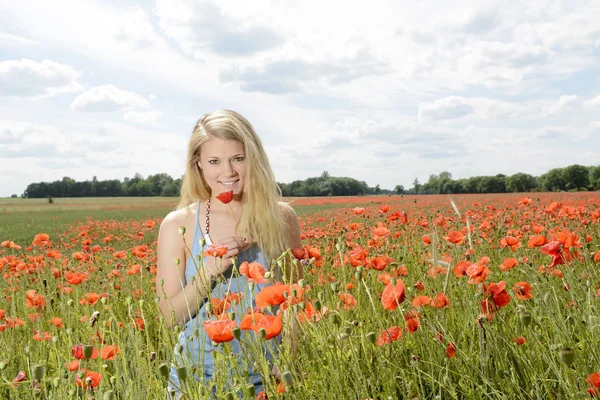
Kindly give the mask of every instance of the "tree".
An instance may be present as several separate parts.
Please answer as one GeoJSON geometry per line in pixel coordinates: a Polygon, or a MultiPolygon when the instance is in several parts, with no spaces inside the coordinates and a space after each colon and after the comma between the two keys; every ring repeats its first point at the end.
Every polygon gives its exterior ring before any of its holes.
{"type": "Polygon", "coordinates": [[[564,180],[566,181],[565,184],[567,190],[584,190],[588,188],[590,183],[589,178],[589,171],[587,167],[579,165],[573,165],[566,167],[563,171],[564,180]]]}
{"type": "Polygon", "coordinates": [[[507,192],[529,192],[538,186],[536,178],[531,175],[523,173],[518,173],[511,176],[506,179],[506,188],[507,192]]]}
{"type": "Polygon", "coordinates": [[[590,185],[592,190],[600,190],[600,166],[596,166],[594,167],[590,167],[589,176],[590,185]]]}
{"type": "Polygon", "coordinates": [[[394,189],[394,193],[398,194],[402,194],[406,191],[405,190],[403,185],[396,185],[394,189]]]}
{"type": "Polygon", "coordinates": [[[413,182],[413,186],[415,194],[418,194],[421,187],[421,185],[418,179],[419,178],[415,178],[415,180],[413,182]]]}
{"type": "Polygon", "coordinates": [[[550,191],[557,191],[566,190],[566,181],[563,172],[563,168],[555,168],[540,176],[539,180],[541,185],[545,190],[550,191]]]}

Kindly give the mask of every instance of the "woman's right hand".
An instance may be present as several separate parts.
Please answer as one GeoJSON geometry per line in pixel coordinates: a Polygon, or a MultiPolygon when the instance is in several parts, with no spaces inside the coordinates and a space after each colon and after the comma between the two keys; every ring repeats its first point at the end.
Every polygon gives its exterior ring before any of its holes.
{"type": "Polygon", "coordinates": [[[214,277],[223,274],[233,263],[233,258],[246,249],[249,245],[247,239],[243,237],[232,236],[222,239],[218,245],[227,247],[227,252],[221,257],[217,257],[209,256],[205,268],[207,273],[214,277]]]}

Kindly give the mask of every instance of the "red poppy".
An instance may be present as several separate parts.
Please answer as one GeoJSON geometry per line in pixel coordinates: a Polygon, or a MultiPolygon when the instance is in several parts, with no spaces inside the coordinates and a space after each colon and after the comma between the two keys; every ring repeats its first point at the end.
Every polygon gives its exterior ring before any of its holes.
{"type": "Polygon", "coordinates": [[[429,305],[431,301],[431,298],[427,296],[421,295],[416,297],[415,297],[412,302],[413,307],[418,308],[419,308],[425,305],[429,305]]]}
{"type": "Polygon", "coordinates": [[[95,388],[99,385],[100,381],[101,381],[102,375],[97,372],[92,371],[84,369],[85,375],[83,380],[79,377],[79,373],[75,377],[77,386],[86,388],[90,387],[95,388]]]}
{"type": "Polygon", "coordinates": [[[447,346],[445,354],[446,354],[446,357],[450,358],[454,358],[456,353],[456,347],[455,343],[452,342],[447,345],[447,346]]]}
{"type": "Polygon", "coordinates": [[[37,234],[32,242],[33,246],[45,246],[49,244],[49,236],[48,234],[40,233],[42,234],[37,234]]]}
{"type": "Polygon", "coordinates": [[[357,302],[355,298],[352,294],[348,293],[338,293],[338,297],[340,300],[342,304],[342,308],[345,310],[349,310],[356,306],[357,302]]]}
{"type": "Polygon", "coordinates": [[[444,236],[444,239],[449,242],[455,244],[460,245],[464,242],[465,236],[462,232],[458,231],[450,231],[447,236],[444,236]]]}
{"type": "Polygon", "coordinates": [[[217,244],[211,244],[204,252],[204,256],[210,256],[218,258],[219,257],[223,257],[228,251],[228,250],[227,246],[225,246],[217,244]]]}
{"type": "Polygon", "coordinates": [[[450,302],[448,298],[446,297],[444,293],[438,293],[431,301],[430,305],[433,307],[438,308],[443,308],[449,306],[450,302]]]}
{"type": "Polygon", "coordinates": [[[222,202],[222,203],[227,204],[231,202],[233,198],[233,191],[229,191],[227,192],[223,192],[217,195],[216,198],[222,202]]]}
{"type": "Polygon", "coordinates": [[[526,342],[526,338],[521,336],[522,337],[518,337],[514,339],[514,342],[518,345],[522,345],[526,342]]]}
{"type": "Polygon", "coordinates": [[[49,323],[54,326],[61,328],[64,328],[64,326],[62,322],[62,319],[58,317],[54,317],[49,320],[49,323]]]}
{"type": "Polygon", "coordinates": [[[381,346],[385,344],[389,344],[393,341],[398,340],[402,335],[402,331],[398,326],[393,326],[389,328],[382,330],[377,340],[377,346],[381,346]]]}
{"type": "Polygon", "coordinates": [[[517,265],[518,264],[518,260],[515,258],[505,258],[502,264],[500,264],[499,268],[503,271],[505,272],[511,269],[517,265]]]}
{"type": "Polygon", "coordinates": [[[397,280],[396,284],[388,284],[383,291],[381,299],[383,307],[387,310],[395,310],[399,304],[403,302],[405,298],[405,286],[403,280],[397,280]]]}
{"type": "Polygon", "coordinates": [[[36,290],[29,290],[25,292],[26,296],[26,301],[25,306],[28,308],[36,308],[39,310],[44,307],[46,306],[46,300],[44,296],[37,293],[36,290]]]}
{"type": "Polygon", "coordinates": [[[14,383],[18,383],[23,381],[26,377],[26,375],[25,371],[20,371],[17,375],[13,380],[12,382],[14,383]]]}
{"type": "Polygon", "coordinates": [[[79,369],[80,365],[80,364],[79,360],[75,360],[68,363],[65,363],[64,366],[71,371],[76,371],[79,369]]]}
{"type": "Polygon", "coordinates": [[[586,379],[587,382],[592,386],[596,388],[600,388],[600,372],[596,372],[589,375],[586,379]]]}
{"type": "Polygon", "coordinates": [[[513,290],[515,293],[515,297],[520,300],[528,300],[532,298],[533,297],[531,284],[525,281],[521,282],[518,282],[514,284],[513,290]]]}
{"type": "Polygon", "coordinates": [[[221,320],[214,320],[204,321],[203,325],[207,334],[212,341],[216,343],[231,342],[234,338],[232,330],[237,326],[236,322],[228,319],[223,319],[221,320]]]}
{"type": "Polygon", "coordinates": [[[101,354],[101,358],[104,360],[114,360],[120,352],[119,346],[115,345],[109,345],[104,347],[103,347],[100,354],[101,354]]]}
{"type": "Polygon", "coordinates": [[[265,269],[260,263],[256,262],[249,263],[245,261],[240,265],[239,270],[240,274],[247,277],[249,282],[253,282],[257,284],[262,284],[268,281],[264,278],[265,273],[265,269]]]}
{"type": "Polygon", "coordinates": [[[88,278],[86,274],[82,273],[77,273],[71,272],[67,274],[65,278],[67,282],[71,284],[76,285],[84,281],[88,278]]]}
{"type": "Polygon", "coordinates": [[[258,319],[251,327],[252,330],[257,333],[263,328],[266,332],[266,340],[269,340],[277,336],[281,333],[282,329],[282,323],[281,316],[264,315],[263,318],[258,319]]]}
{"type": "Polygon", "coordinates": [[[507,292],[505,288],[506,282],[502,281],[498,283],[491,283],[486,289],[484,288],[485,292],[490,294],[491,297],[494,304],[497,308],[501,308],[507,305],[510,301],[510,296],[507,292]]]}
{"type": "Polygon", "coordinates": [[[259,320],[265,317],[265,315],[261,313],[255,312],[257,313],[249,313],[244,315],[240,324],[240,329],[243,330],[249,330],[253,329],[252,326],[256,324],[259,320]]]}
{"type": "MultiPolygon", "coordinates": [[[[86,358],[84,354],[84,347],[81,343],[77,345],[72,347],[72,354],[75,358],[80,359],[84,359],[86,358]]],[[[93,347],[92,353],[90,357],[91,359],[95,359],[97,358],[99,353],[97,348],[93,347]]]]}
{"type": "Polygon", "coordinates": [[[284,303],[286,300],[284,293],[290,294],[290,289],[288,285],[285,285],[279,282],[275,284],[270,286],[265,287],[256,295],[255,300],[257,307],[263,308],[272,305],[278,305],[284,303]]]}
{"type": "Polygon", "coordinates": [[[365,210],[363,207],[357,207],[353,208],[353,211],[355,215],[359,215],[364,214],[365,210]]]}

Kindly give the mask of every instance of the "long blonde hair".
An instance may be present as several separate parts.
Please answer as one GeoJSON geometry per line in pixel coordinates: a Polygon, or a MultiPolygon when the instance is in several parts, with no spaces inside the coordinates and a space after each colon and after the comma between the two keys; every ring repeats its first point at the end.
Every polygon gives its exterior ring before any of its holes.
{"type": "MultiPolygon", "coordinates": [[[[256,243],[271,263],[290,247],[289,237],[290,224],[279,204],[281,194],[261,141],[251,124],[239,113],[229,110],[216,110],[201,117],[196,124],[189,141],[185,174],[183,178],[179,203],[177,209],[184,208],[197,201],[203,201],[211,197],[211,189],[206,182],[198,165],[202,144],[212,137],[240,142],[244,148],[248,167],[242,196],[243,212],[237,226],[237,232],[248,239],[250,243],[256,243]]],[[[276,264],[271,267],[276,269],[276,276],[281,274],[276,264]]]]}

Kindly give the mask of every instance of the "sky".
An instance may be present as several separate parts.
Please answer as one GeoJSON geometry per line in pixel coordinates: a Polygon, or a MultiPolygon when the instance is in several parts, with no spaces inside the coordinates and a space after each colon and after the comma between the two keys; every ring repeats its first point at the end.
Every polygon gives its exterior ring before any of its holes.
{"type": "Polygon", "coordinates": [[[527,173],[538,176],[551,169],[575,164],[600,165],[600,0],[409,1],[299,1],[85,0],[22,1],[0,0],[0,196],[21,195],[30,183],[58,181],[67,176],[76,180],[111,179],[165,173],[177,178],[184,173],[186,146],[195,123],[204,113],[223,108],[238,111],[250,121],[261,138],[277,180],[284,183],[320,175],[324,171],[392,189],[399,184],[409,189],[416,177],[424,184],[431,174],[449,171],[454,179],[480,175],[527,173]]]}

